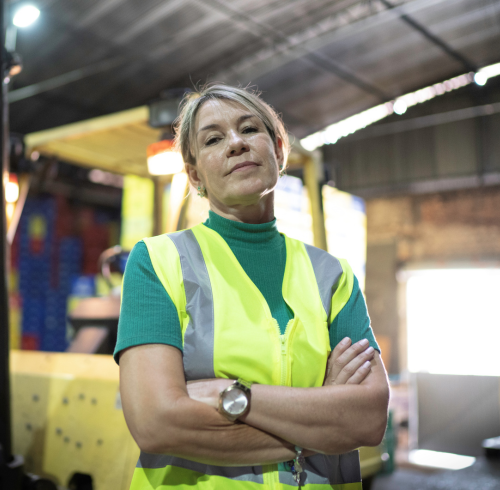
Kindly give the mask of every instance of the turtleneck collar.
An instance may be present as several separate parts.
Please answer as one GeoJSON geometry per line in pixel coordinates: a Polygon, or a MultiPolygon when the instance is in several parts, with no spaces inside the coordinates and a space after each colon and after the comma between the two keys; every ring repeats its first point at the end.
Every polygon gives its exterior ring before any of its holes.
{"type": "Polygon", "coordinates": [[[210,210],[209,217],[203,224],[220,234],[229,245],[233,244],[239,247],[256,249],[261,247],[267,249],[281,246],[283,238],[278,231],[276,224],[276,218],[271,222],[259,224],[251,224],[230,220],[221,216],[210,210]]]}

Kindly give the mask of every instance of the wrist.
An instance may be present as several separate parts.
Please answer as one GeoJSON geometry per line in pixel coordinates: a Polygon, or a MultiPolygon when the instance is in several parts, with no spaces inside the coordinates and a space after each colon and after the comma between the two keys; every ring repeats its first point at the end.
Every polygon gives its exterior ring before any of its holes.
{"type": "Polygon", "coordinates": [[[215,387],[216,390],[213,395],[214,395],[217,400],[217,404],[219,399],[220,393],[226,389],[234,383],[234,380],[230,379],[223,378],[219,378],[219,381],[215,387]]]}

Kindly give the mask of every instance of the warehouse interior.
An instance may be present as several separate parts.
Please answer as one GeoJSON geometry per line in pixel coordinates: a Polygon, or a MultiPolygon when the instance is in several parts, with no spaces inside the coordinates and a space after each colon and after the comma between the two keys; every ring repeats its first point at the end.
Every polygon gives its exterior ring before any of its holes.
{"type": "Polygon", "coordinates": [[[207,218],[208,204],[189,187],[182,161],[172,159],[173,171],[154,168],[153,157],[173,154],[171,130],[183,96],[210,82],[255,88],[282,117],[292,142],[287,171],[275,191],[276,217],[279,231],[348,260],[360,282],[391,387],[387,433],[381,445],[359,449],[364,490],[500,489],[500,312],[497,305],[500,282],[500,0],[259,0],[249,3],[238,0],[108,0],[81,2],[0,0],[4,38],[3,150],[2,275],[0,406],[0,489],[128,490],[139,452],[124,419],[119,388],[119,367],[112,358],[120,311],[120,291],[129,252],[140,239],[193,227],[207,218]]]}

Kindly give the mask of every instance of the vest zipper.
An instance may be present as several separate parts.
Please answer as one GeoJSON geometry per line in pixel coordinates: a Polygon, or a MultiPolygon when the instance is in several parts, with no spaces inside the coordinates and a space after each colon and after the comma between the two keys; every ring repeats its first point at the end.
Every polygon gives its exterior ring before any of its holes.
{"type": "Polygon", "coordinates": [[[264,483],[269,490],[278,490],[282,488],[279,481],[278,466],[277,464],[267,465],[263,466],[263,472],[264,470],[263,479],[264,483]]]}
{"type": "Polygon", "coordinates": [[[281,332],[278,322],[273,318],[278,332],[280,344],[280,385],[285,386],[286,384],[288,371],[287,366],[287,360],[286,343],[289,332],[289,329],[293,323],[294,319],[290,319],[287,324],[283,335],[281,332]]]}
{"type": "MultiPolygon", "coordinates": [[[[273,318],[276,326],[280,343],[280,385],[286,386],[288,370],[287,367],[287,360],[286,343],[289,331],[289,329],[293,323],[293,319],[289,320],[285,329],[284,335],[281,332],[278,322],[273,318]]],[[[282,488],[279,479],[278,465],[276,464],[264,466],[268,471],[264,473],[264,483],[268,485],[269,490],[278,490],[282,488]]]]}
{"type": "Polygon", "coordinates": [[[286,338],[285,333],[284,335],[280,335],[281,349],[281,374],[280,385],[285,386],[286,384],[287,373],[287,369],[286,363],[287,365],[286,352],[286,338]]]}

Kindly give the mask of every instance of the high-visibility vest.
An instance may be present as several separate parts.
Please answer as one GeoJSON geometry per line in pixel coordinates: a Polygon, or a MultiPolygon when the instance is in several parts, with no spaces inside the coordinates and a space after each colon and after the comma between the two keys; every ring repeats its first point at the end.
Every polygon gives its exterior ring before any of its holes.
{"type": "MultiPolygon", "coordinates": [[[[246,274],[226,242],[218,233],[201,224],[187,230],[145,239],[154,270],[177,308],[183,337],[183,361],[186,380],[217,378],[243,379],[261,384],[300,387],[322,387],[330,346],[328,326],[348,301],[353,288],[353,273],[346,261],[337,259],[324,251],[285,236],[286,248],[286,263],[282,290],[284,299],[294,313],[283,335],[262,294],[246,274]]],[[[259,490],[298,488],[291,471],[278,471],[278,464],[242,467],[229,467],[208,465],[169,455],[158,455],[141,452],[131,483],[131,490],[145,490],[175,488],[179,490],[209,490],[216,489],[259,490]]],[[[300,488],[307,490],[331,489],[338,490],[362,490],[359,455],[357,450],[344,454],[330,456],[319,454],[307,458],[300,488]]]]}

